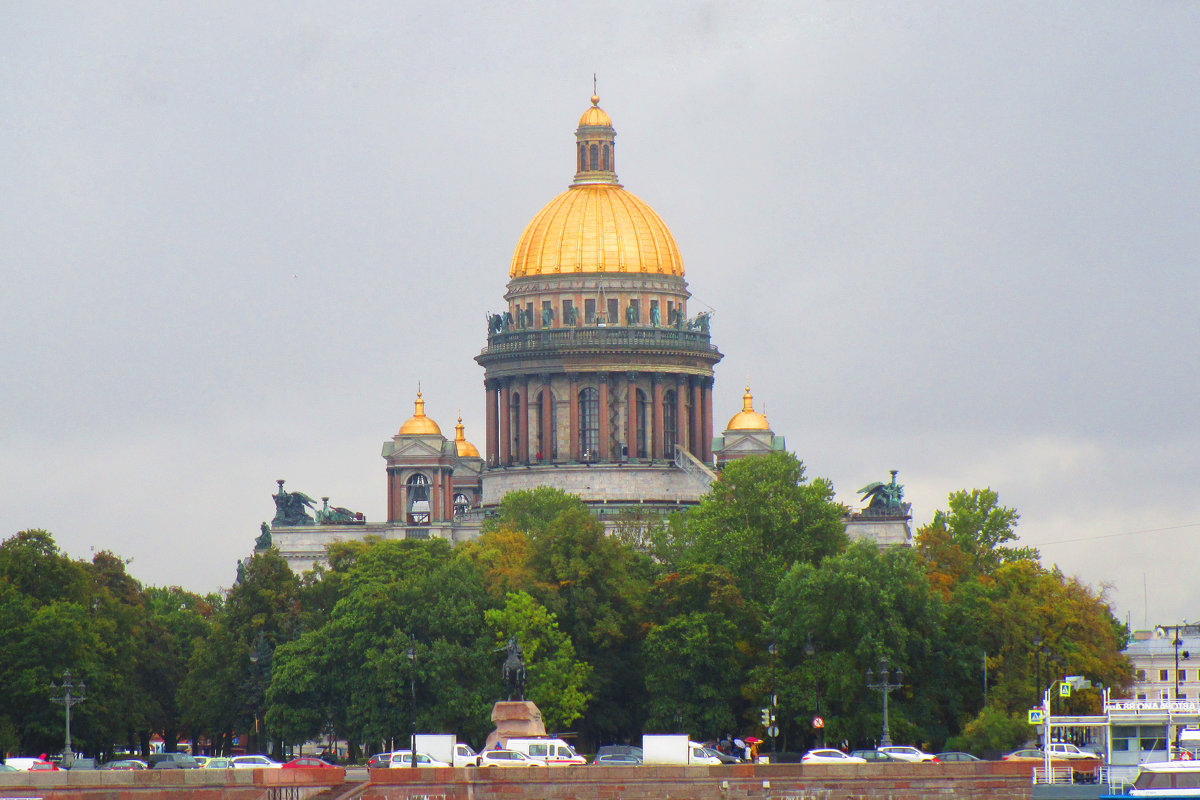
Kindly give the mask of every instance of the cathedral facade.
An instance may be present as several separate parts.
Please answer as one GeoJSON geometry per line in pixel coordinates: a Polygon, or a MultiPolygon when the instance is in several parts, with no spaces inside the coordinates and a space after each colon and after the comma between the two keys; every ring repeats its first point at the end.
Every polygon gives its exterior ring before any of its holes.
{"type": "MultiPolygon", "coordinates": [[[[519,238],[511,262],[502,311],[488,315],[487,340],[475,361],[484,369],[485,447],[483,455],[467,440],[460,417],[452,440],[427,413],[419,391],[410,417],[383,447],[387,479],[387,521],[370,522],[325,509],[314,516],[278,516],[260,545],[274,545],[297,570],[322,559],[327,542],[365,537],[471,539],[509,491],[551,486],[581,497],[608,526],[629,514],[660,514],[696,504],[716,477],[715,469],[736,458],[786,449],[783,437],[771,431],[765,416],[753,410],[750,390],[720,437],[714,438],[712,393],[715,368],[722,356],[712,340],[709,312],[691,313],[683,260],[671,231],[652,208],[617,182],[616,131],[595,95],[575,129],[575,172],[570,186],[538,211],[519,238]]],[[[280,481],[277,508],[299,507],[280,481]]]]}

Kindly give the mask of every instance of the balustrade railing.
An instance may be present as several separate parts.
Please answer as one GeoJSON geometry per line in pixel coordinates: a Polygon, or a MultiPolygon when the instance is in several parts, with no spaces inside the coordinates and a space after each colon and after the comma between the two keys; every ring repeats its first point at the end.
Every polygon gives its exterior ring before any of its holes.
{"type": "Polygon", "coordinates": [[[498,353],[574,347],[667,347],[713,353],[717,348],[711,344],[709,334],[701,331],[674,328],[632,327],[611,327],[565,328],[535,330],[528,329],[494,333],[489,335],[485,353],[498,353]]]}

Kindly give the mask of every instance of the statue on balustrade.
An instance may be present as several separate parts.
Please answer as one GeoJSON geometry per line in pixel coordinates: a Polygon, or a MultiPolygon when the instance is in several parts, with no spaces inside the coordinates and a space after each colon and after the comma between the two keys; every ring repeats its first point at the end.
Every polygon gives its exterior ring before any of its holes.
{"type": "Polygon", "coordinates": [[[659,326],[661,321],[660,316],[659,305],[656,303],[651,304],[650,317],[651,324],[655,327],[659,326]]]}
{"type": "Polygon", "coordinates": [[[550,328],[554,320],[554,311],[553,307],[549,305],[544,305],[542,312],[542,328],[550,328]]]}
{"type": "Polygon", "coordinates": [[[271,524],[273,528],[278,527],[291,527],[309,525],[313,524],[314,520],[307,512],[315,505],[315,500],[300,492],[288,492],[283,488],[285,480],[276,480],[280,491],[273,496],[276,506],[277,512],[271,524]]]}

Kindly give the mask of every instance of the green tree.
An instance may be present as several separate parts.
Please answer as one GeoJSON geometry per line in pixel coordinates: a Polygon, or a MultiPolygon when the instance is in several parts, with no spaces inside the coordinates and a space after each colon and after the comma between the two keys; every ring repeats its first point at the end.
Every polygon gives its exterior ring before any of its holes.
{"type": "Polygon", "coordinates": [[[990,574],[1003,564],[1015,561],[1037,561],[1040,553],[1034,548],[1009,545],[1018,538],[1015,530],[1019,514],[1013,509],[998,505],[998,494],[990,488],[952,492],[948,499],[949,511],[935,511],[932,521],[917,532],[917,546],[931,566],[932,571],[945,573],[953,582],[968,574],[990,574]]]}
{"type": "Polygon", "coordinates": [[[884,656],[904,672],[903,688],[892,694],[890,726],[896,741],[941,742],[950,731],[961,711],[943,690],[970,680],[970,663],[944,638],[944,608],[938,597],[931,592],[916,555],[906,548],[880,549],[871,543],[859,542],[818,564],[796,563],[782,581],[770,614],[779,647],[779,665],[785,678],[780,688],[779,719],[789,735],[811,739],[808,723],[820,702],[828,738],[866,745],[878,738],[882,720],[880,696],[866,687],[865,673],[884,656]]]}
{"type": "Polygon", "coordinates": [[[485,611],[485,620],[496,633],[495,643],[502,646],[513,636],[521,645],[527,667],[526,696],[537,705],[549,730],[563,730],[584,714],[589,698],[586,688],[591,675],[591,667],[576,658],[575,649],[569,637],[560,631],[554,615],[525,592],[509,594],[504,608],[485,611]]]}
{"type": "Polygon", "coordinates": [[[842,550],[846,544],[843,507],[833,501],[833,487],[826,479],[807,480],[803,463],[788,452],[741,459],[725,466],[710,491],[687,516],[683,560],[687,563],[715,564],[727,567],[745,600],[762,609],[769,606],[781,578],[794,563],[815,563],[842,550]]]}
{"type": "Polygon", "coordinates": [[[723,613],[707,611],[698,611],[679,615],[651,628],[643,644],[648,704],[647,729],[673,732],[684,731],[703,738],[716,738],[738,728],[737,715],[743,658],[737,647],[738,633],[736,625],[723,613]]]}
{"type": "Polygon", "coordinates": [[[640,734],[644,702],[640,655],[642,632],[639,622],[646,593],[656,569],[649,558],[605,533],[603,526],[579,499],[557,490],[543,488],[530,492],[512,492],[504,498],[499,515],[488,523],[489,532],[508,530],[525,534],[529,543],[525,562],[508,564],[501,574],[526,576],[527,586],[518,586],[553,613],[561,630],[568,635],[580,659],[593,669],[589,692],[593,697],[580,727],[585,742],[614,741],[640,734]]]}

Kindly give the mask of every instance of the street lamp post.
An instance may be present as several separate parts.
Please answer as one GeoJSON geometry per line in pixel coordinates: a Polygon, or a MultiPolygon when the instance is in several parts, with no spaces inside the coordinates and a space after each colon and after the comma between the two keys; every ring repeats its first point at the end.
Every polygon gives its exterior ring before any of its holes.
{"type": "Polygon", "coordinates": [[[65,746],[62,754],[64,762],[68,767],[72,764],[74,756],[71,743],[71,708],[86,699],[86,684],[80,681],[77,685],[73,683],[70,670],[66,669],[63,673],[63,681],[61,685],[52,682],[50,688],[55,693],[50,699],[54,702],[65,707],[65,746]],[[62,696],[57,695],[58,691],[62,691],[62,696]]]}
{"type": "Polygon", "coordinates": [[[410,645],[407,651],[407,656],[410,662],[410,690],[411,694],[410,713],[411,734],[410,739],[410,767],[415,769],[417,765],[416,736],[416,720],[415,663],[416,659],[415,636],[410,636],[410,645]]]}
{"type": "MultiPolygon", "coordinates": [[[[820,733],[820,747],[825,748],[824,726],[824,722],[821,718],[821,700],[820,683],[814,676],[814,689],[816,704],[815,719],[822,721],[819,727],[820,733]]],[[[811,659],[814,655],[816,651],[813,645],[810,637],[805,645],[804,652],[806,659],[811,659]]]]}
{"type": "Polygon", "coordinates": [[[778,649],[777,645],[773,640],[768,649],[770,660],[770,677],[771,681],[770,712],[769,716],[770,724],[767,731],[771,739],[771,762],[775,763],[776,747],[776,741],[778,730],[776,719],[777,700],[775,666],[778,649]]]}
{"type": "Polygon", "coordinates": [[[887,747],[892,745],[889,732],[888,703],[888,696],[891,691],[901,687],[903,674],[900,669],[895,669],[895,683],[891,682],[891,676],[888,669],[888,661],[887,657],[881,657],[879,665],[879,681],[874,680],[875,673],[869,667],[866,674],[866,684],[869,689],[880,691],[882,696],[883,716],[882,734],[879,747],[887,747]]]}

